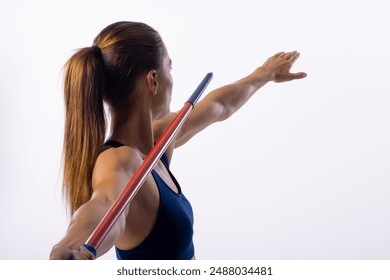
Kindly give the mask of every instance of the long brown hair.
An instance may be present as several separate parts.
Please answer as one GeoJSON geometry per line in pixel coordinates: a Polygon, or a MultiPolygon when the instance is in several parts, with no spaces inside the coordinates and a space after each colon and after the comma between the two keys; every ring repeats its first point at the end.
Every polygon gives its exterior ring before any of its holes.
{"type": "Polygon", "coordinates": [[[68,61],[65,66],[64,81],[65,114],[65,124],[63,154],[64,165],[63,172],[63,190],[67,200],[71,215],[83,204],[91,198],[92,192],[92,174],[95,163],[105,139],[106,125],[104,102],[112,109],[123,111],[131,102],[131,98],[138,79],[140,75],[152,69],[159,70],[161,65],[163,46],[162,40],[157,31],[144,23],[130,22],[118,22],[105,27],[95,39],[92,47],[79,49],[68,61]]]}

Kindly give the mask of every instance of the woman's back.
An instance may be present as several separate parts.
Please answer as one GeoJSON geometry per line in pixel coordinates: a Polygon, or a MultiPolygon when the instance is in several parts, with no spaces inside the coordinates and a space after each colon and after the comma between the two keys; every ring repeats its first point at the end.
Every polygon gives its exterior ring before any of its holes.
{"type": "MultiPolygon", "coordinates": [[[[129,207],[129,212],[126,219],[126,226],[122,236],[116,244],[117,255],[119,259],[191,259],[194,255],[194,248],[192,239],[193,235],[193,216],[192,209],[190,204],[182,192],[179,184],[169,169],[168,159],[165,153],[137,194],[129,207]]],[[[102,154],[98,158],[94,174],[94,178],[98,178],[103,179],[107,173],[106,169],[112,168],[110,164],[122,169],[133,169],[132,165],[137,163],[131,157],[137,158],[135,150],[116,141],[109,141],[105,143],[102,154]]]]}

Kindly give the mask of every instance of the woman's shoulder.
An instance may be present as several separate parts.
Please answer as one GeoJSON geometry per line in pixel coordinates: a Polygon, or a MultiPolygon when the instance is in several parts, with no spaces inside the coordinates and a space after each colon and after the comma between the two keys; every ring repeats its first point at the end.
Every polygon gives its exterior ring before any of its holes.
{"type": "Polygon", "coordinates": [[[143,161],[141,154],[135,149],[128,146],[123,146],[119,147],[114,147],[107,149],[98,155],[93,172],[93,182],[99,181],[109,174],[114,173],[120,173],[133,174],[143,161]]]}

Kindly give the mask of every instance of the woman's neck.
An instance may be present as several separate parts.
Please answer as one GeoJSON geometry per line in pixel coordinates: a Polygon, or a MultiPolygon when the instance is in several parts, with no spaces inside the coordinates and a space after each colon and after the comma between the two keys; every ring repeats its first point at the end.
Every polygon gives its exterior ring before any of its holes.
{"type": "Polygon", "coordinates": [[[125,145],[136,149],[143,154],[147,155],[154,145],[155,139],[154,140],[153,125],[152,127],[153,122],[152,113],[149,106],[138,106],[141,104],[137,104],[137,108],[132,109],[125,113],[119,113],[112,110],[111,117],[111,131],[110,135],[109,140],[115,140],[120,142],[125,145]]]}

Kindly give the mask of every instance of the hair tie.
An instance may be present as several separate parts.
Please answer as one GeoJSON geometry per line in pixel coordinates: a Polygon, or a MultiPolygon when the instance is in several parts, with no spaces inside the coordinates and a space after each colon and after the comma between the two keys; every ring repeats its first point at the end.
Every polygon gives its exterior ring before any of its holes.
{"type": "Polygon", "coordinates": [[[91,47],[94,49],[95,56],[100,59],[101,57],[102,59],[102,54],[101,49],[97,46],[96,47],[95,45],[91,47]]]}

